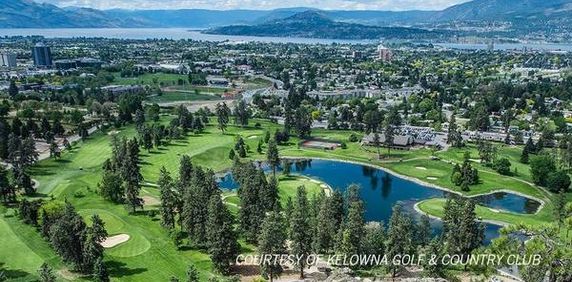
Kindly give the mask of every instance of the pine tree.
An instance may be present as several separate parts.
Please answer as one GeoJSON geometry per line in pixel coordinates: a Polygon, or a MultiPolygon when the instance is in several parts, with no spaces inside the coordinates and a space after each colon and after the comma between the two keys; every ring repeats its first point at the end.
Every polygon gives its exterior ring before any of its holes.
{"type": "Polygon", "coordinates": [[[110,169],[104,169],[103,174],[102,181],[98,184],[99,190],[99,194],[105,199],[117,203],[123,203],[125,199],[125,193],[122,179],[121,179],[120,175],[109,168],[110,169]]]}
{"type": "Polygon", "coordinates": [[[220,195],[216,194],[211,197],[208,206],[208,217],[206,222],[207,230],[206,235],[208,248],[208,252],[215,268],[220,272],[224,274],[228,274],[230,264],[234,261],[239,252],[239,246],[237,240],[237,235],[234,230],[233,225],[233,220],[232,216],[226,207],[222,202],[220,195]]]}
{"type": "Polygon", "coordinates": [[[188,268],[186,274],[186,282],[199,282],[199,274],[195,266],[191,264],[188,268]]]}
{"type": "Polygon", "coordinates": [[[99,258],[94,265],[93,273],[94,279],[97,282],[109,282],[110,280],[108,271],[104,263],[102,258],[99,258]]]}
{"type": "Polygon", "coordinates": [[[431,228],[429,216],[425,215],[422,215],[420,221],[416,230],[417,230],[416,234],[417,244],[424,247],[425,246],[429,243],[432,237],[432,233],[431,228]]]}
{"type": "Polygon", "coordinates": [[[179,176],[179,182],[182,187],[188,187],[190,184],[193,170],[193,166],[191,160],[191,159],[188,155],[184,155],[180,157],[179,176]]]}
{"type": "Polygon", "coordinates": [[[444,256],[443,243],[436,238],[434,238],[429,244],[426,253],[426,258],[434,258],[433,263],[428,259],[424,260],[423,265],[423,272],[425,277],[434,278],[441,277],[445,277],[445,271],[446,267],[443,263],[442,257],[444,256]]]}
{"type": "Polygon", "coordinates": [[[42,282],[54,282],[56,281],[56,277],[52,269],[47,263],[43,263],[38,270],[39,281],[42,282]]]}
{"type": "Polygon", "coordinates": [[[160,210],[161,218],[161,224],[165,227],[170,230],[175,227],[175,221],[177,205],[177,201],[176,196],[174,190],[174,184],[169,172],[164,168],[166,167],[161,167],[158,182],[160,192],[161,206],[160,210]]]}
{"type": "Polygon", "coordinates": [[[278,150],[276,143],[276,140],[272,139],[271,139],[268,144],[267,155],[267,160],[269,164],[272,168],[274,176],[276,173],[276,169],[280,163],[280,158],[278,150]]]}
{"type": "Polygon", "coordinates": [[[383,224],[380,222],[369,222],[365,227],[365,233],[364,238],[362,242],[362,253],[366,255],[377,255],[382,256],[385,251],[385,234],[383,224]]]}
{"type": "Polygon", "coordinates": [[[297,188],[297,195],[294,201],[293,210],[290,219],[290,230],[291,252],[294,255],[300,258],[300,263],[298,266],[300,269],[300,279],[304,279],[304,269],[306,266],[305,261],[312,249],[312,238],[310,220],[307,212],[309,208],[306,191],[304,185],[297,188]]]}
{"type": "MultiPolygon", "coordinates": [[[[389,224],[388,232],[387,236],[386,253],[388,257],[393,258],[397,256],[401,256],[412,253],[413,249],[413,239],[411,219],[408,214],[404,214],[402,207],[396,204],[393,208],[389,224]]],[[[394,277],[402,270],[403,266],[401,265],[390,264],[389,268],[391,271],[391,276],[394,277]]]]}
{"type": "MultiPolygon", "coordinates": [[[[258,242],[258,251],[261,255],[268,254],[287,254],[286,241],[287,236],[285,223],[281,214],[276,211],[271,211],[266,217],[261,227],[261,230],[258,242]]],[[[279,263],[267,262],[263,262],[261,268],[263,275],[271,281],[275,278],[279,276],[283,269],[279,263]]]]}
{"type": "Polygon", "coordinates": [[[8,178],[8,172],[5,168],[4,166],[0,166],[0,193],[2,197],[4,203],[11,202],[15,201],[16,199],[15,189],[14,188],[10,182],[8,178]]]}
{"type": "Polygon", "coordinates": [[[238,178],[239,185],[238,194],[240,201],[239,219],[240,229],[248,242],[256,242],[261,225],[264,218],[266,204],[261,197],[262,196],[261,189],[263,189],[265,184],[265,178],[261,172],[255,169],[251,164],[247,164],[244,168],[242,172],[244,175],[238,178]]]}
{"type": "Polygon", "coordinates": [[[351,201],[349,204],[347,217],[344,226],[343,236],[342,241],[342,252],[349,256],[362,253],[362,248],[361,244],[363,240],[365,233],[364,227],[365,223],[364,216],[364,210],[363,203],[360,199],[356,201],[351,201]]]}
{"type": "Polygon", "coordinates": [[[223,135],[224,133],[229,121],[230,110],[227,106],[226,103],[222,102],[224,103],[218,103],[216,106],[216,112],[218,124],[218,128],[222,131],[223,135]]]}
{"type": "Polygon", "coordinates": [[[133,139],[134,140],[129,141],[127,147],[127,153],[123,169],[123,176],[125,183],[125,190],[126,194],[125,197],[127,205],[130,207],[132,212],[135,212],[137,208],[143,208],[143,200],[139,196],[141,187],[139,182],[142,180],[142,176],[140,172],[139,161],[139,146],[137,140],[133,139]]]}
{"type": "Polygon", "coordinates": [[[248,125],[249,114],[247,106],[245,101],[241,99],[235,108],[235,123],[240,126],[244,127],[248,125]]]}
{"type": "Polygon", "coordinates": [[[263,201],[265,208],[268,211],[275,210],[279,209],[279,194],[278,181],[276,177],[274,176],[270,176],[270,178],[268,182],[263,191],[263,201]]]}

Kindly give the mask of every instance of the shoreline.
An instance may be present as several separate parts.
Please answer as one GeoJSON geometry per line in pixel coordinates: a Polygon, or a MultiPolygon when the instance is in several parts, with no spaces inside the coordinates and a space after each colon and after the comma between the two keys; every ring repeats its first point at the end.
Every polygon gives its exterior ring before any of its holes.
{"type": "Polygon", "coordinates": [[[427,188],[431,188],[436,189],[461,196],[467,198],[472,198],[489,195],[501,192],[517,195],[531,200],[534,200],[540,203],[540,205],[537,209],[534,214],[538,214],[545,206],[545,201],[541,199],[519,192],[505,189],[501,189],[493,191],[472,195],[464,195],[460,192],[452,190],[448,188],[442,187],[432,183],[428,183],[416,178],[409,176],[403,175],[387,168],[378,165],[365,163],[356,161],[344,160],[319,157],[303,157],[287,156],[283,156],[282,159],[298,160],[319,159],[317,160],[337,161],[347,163],[368,166],[372,168],[378,169],[397,177],[402,179],[416,183],[427,188]]]}

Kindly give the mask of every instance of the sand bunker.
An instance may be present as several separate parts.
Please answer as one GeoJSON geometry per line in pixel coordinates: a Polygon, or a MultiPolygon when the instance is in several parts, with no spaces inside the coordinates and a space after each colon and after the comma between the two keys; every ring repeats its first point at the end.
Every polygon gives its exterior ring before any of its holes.
{"type": "Polygon", "coordinates": [[[160,201],[156,198],[149,196],[143,196],[142,198],[144,202],[145,205],[156,205],[160,204],[160,201]]]}
{"type": "Polygon", "coordinates": [[[127,234],[121,234],[113,236],[107,238],[100,244],[105,248],[111,248],[125,242],[129,240],[130,236],[127,234]]]}
{"type": "Polygon", "coordinates": [[[426,170],[428,169],[426,167],[422,167],[418,166],[419,167],[415,167],[417,168],[415,169],[426,170]]]}
{"type": "Polygon", "coordinates": [[[435,177],[427,177],[428,180],[437,180],[437,178],[435,177]]]}

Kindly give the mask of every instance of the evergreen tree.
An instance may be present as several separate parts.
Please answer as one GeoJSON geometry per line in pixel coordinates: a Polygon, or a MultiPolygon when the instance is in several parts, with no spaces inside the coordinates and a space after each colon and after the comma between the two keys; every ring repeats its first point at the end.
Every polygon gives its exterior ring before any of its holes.
{"type": "Polygon", "coordinates": [[[246,164],[242,171],[243,175],[238,178],[239,185],[238,196],[239,196],[241,209],[239,211],[239,218],[240,228],[246,238],[247,241],[255,243],[258,238],[258,233],[264,217],[267,203],[260,197],[264,195],[260,191],[264,188],[266,180],[263,174],[255,169],[251,164],[246,164]]]}
{"type": "Polygon", "coordinates": [[[248,125],[249,113],[247,106],[245,101],[241,99],[238,103],[235,108],[235,124],[239,125],[243,127],[248,125]]]}
{"type": "Polygon", "coordinates": [[[8,88],[8,93],[11,98],[13,98],[18,95],[19,91],[17,86],[16,85],[16,81],[14,80],[10,80],[9,89],[8,88]]]}
{"type": "MultiPolygon", "coordinates": [[[[412,254],[414,248],[411,219],[409,215],[405,213],[400,205],[395,205],[393,208],[388,230],[386,248],[386,253],[388,257],[392,258],[409,254],[412,254]]],[[[398,264],[390,264],[389,268],[391,272],[391,276],[394,277],[403,269],[403,266],[398,264]]]]}
{"type": "Polygon", "coordinates": [[[186,274],[186,282],[199,282],[199,273],[195,266],[191,264],[188,268],[186,274]]]}
{"type": "Polygon", "coordinates": [[[443,263],[442,257],[444,256],[443,243],[436,238],[434,238],[429,244],[426,253],[426,257],[429,259],[424,260],[423,264],[424,276],[430,278],[445,277],[445,271],[446,267],[443,263]],[[433,262],[431,262],[430,258],[434,258],[433,262]]]}
{"type": "Polygon", "coordinates": [[[98,184],[99,190],[99,194],[105,199],[117,203],[123,203],[125,199],[125,193],[123,183],[119,174],[110,169],[104,169],[103,174],[102,181],[98,184]]]}
{"type": "Polygon", "coordinates": [[[306,266],[305,261],[312,249],[312,235],[309,216],[307,212],[309,208],[306,191],[304,185],[297,188],[297,195],[294,201],[293,210],[290,218],[290,229],[291,253],[300,258],[298,266],[300,270],[300,279],[304,279],[304,269],[306,266]]]}
{"type": "Polygon", "coordinates": [[[385,252],[385,234],[383,224],[380,222],[372,222],[365,226],[365,233],[364,238],[362,242],[362,253],[366,255],[375,255],[382,256],[385,252]]]}
{"type": "Polygon", "coordinates": [[[49,226],[48,234],[49,240],[56,253],[60,255],[64,261],[70,263],[75,268],[81,271],[85,271],[82,267],[84,264],[84,245],[86,234],[86,225],[82,218],[75,210],[71,204],[67,203],[61,216],[54,219],[54,223],[49,226]]]}
{"type": "Polygon", "coordinates": [[[232,216],[226,207],[222,202],[220,195],[213,194],[208,205],[208,212],[209,212],[206,224],[207,228],[207,237],[208,252],[215,268],[223,274],[228,274],[230,264],[234,261],[239,252],[239,245],[237,241],[237,236],[233,227],[233,220],[232,216]]]}
{"type": "Polygon", "coordinates": [[[125,183],[125,191],[126,193],[125,197],[127,205],[130,207],[132,212],[135,212],[137,208],[143,208],[143,200],[139,197],[140,189],[141,189],[140,182],[142,180],[142,176],[140,172],[139,161],[139,146],[137,140],[134,139],[128,142],[127,155],[125,161],[123,172],[123,176],[125,183]]]}
{"type": "Polygon", "coordinates": [[[272,168],[274,176],[276,172],[276,169],[280,163],[280,159],[279,152],[276,143],[275,139],[271,139],[268,144],[267,155],[267,160],[272,168]]]}
{"type": "Polygon", "coordinates": [[[322,201],[317,217],[316,233],[314,237],[314,250],[318,253],[328,253],[332,251],[334,246],[334,239],[339,227],[339,222],[336,221],[336,213],[335,200],[333,197],[329,197],[322,201]]]}
{"type": "Polygon", "coordinates": [[[56,281],[56,277],[52,269],[47,263],[43,263],[38,270],[39,281],[42,282],[54,282],[56,281]]]}
{"type": "Polygon", "coordinates": [[[10,182],[8,176],[8,172],[3,165],[1,166],[0,167],[0,193],[2,197],[4,203],[12,202],[16,200],[16,194],[15,190],[13,186],[10,182]]]}
{"type": "Polygon", "coordinates": [[[235,149],[231,149],[229,152],[229,154],[228,158],[232,160],[234,160],[235,156],[236,158],[236,154],[234,150],[235,149]]]}
{"type": "Polygon", "coordinates": [[[182,155],[180,159],[179,172],[179,182],[182,187],[187,187],[190,185],[193,169],[193,167],[190,156],[186,155],[182,155]]]}
{"type": "MultiPolygon", "coordinates": [[[[287,254],[286,241],[287,236],[285,223],[281,214],[276,211],[272,211],[267,215],[262,224],[259,238],[258,251],[261,255],[268,254],[287,254]]],[[[279,263],[265,261],[262,263],[261,268],[263,275],[271,281],[275,278],[279,276],[283,269],[279,263]]]]}
{"type": "Polygon", "coordinates": [[[424,247],[425,246],[430,243],[432,235],[431,227],[430,223],[429,216],[425,215],[422,215],[420,221],[416,230],[417,230],[416,234],[417,244],[424,247]]]}
{"type": "Polygon", "coordinates": [[[110,280],[108,271],[104,263],[102,258],[99,258],[94,265],[93,275],[96,282],[109,282],[110,280]]]}
{"type": "Polygon", "coordinates": [[[224,103],[218,103],[216,106],[216,112],[218,123],[218,128],[222,131],[223,135],[224,133],[229,121],[230,110],[227,106],[226,103],[222,102],[224,103]]]}
{"type": "Polygon", "coordinates": [[[363,242],[365,233],[364,227],[365,223],[364,216],[364,210],[363,203],[361,200],[349,201],[347,218],[344,227],[342,241],[342,252],[348,256],[362,253],[362,248],[361,243],[363,242]]]}
{"type": "Polygon", "coordinates": [[[175,221],[177,206],[177,201],[176,196],[174,190],[174,184],[169,172],[164,168],[166,167],[161,167],[158,182],[160,192],[161,206],[160,210],[161,218],[161,224],[168,229],[171,230],[175,227],[175,221]]]}

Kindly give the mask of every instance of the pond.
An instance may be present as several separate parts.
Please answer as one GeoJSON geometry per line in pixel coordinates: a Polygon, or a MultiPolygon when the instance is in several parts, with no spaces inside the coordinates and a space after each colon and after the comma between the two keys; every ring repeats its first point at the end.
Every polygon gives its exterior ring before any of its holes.
{"type": "MultiPolygon", "coordinates": [[[[292,161],[291,166],[291,173],[303,175],[325,182],[334,189],[344,192],[350,184],[356,184],[361,187],[360,193],[365,205],[365,215],[366,221],[380,221],[387,223],[391,217],[392,207],[399,203],[414,216],[421,216],[413,210],[415,203],[430,198],[443,198],[448,196],[449,192],[425,186],[415,182],[398,177],[379,169],[364,165],[335,161],[313,159],[315,160],[292,161]]],[[[517,213],[534,213],[541,204],[537,201],[514,194],[500,192],[494,194],[479,196],[474,198],[479,204],[499,210],[504,210],[517,213]]],[[[499,226],[491,224],[486,224],[486,243],[498,236],[499,226]]],[[[218,183],[222,189],[234,189],[238,186],[232,179],[232,175],[227,175],[218,183]]],[[[437,220],[432,220],[434,233],[439,233],[442,228],[442,223],[437,220]]]]}

